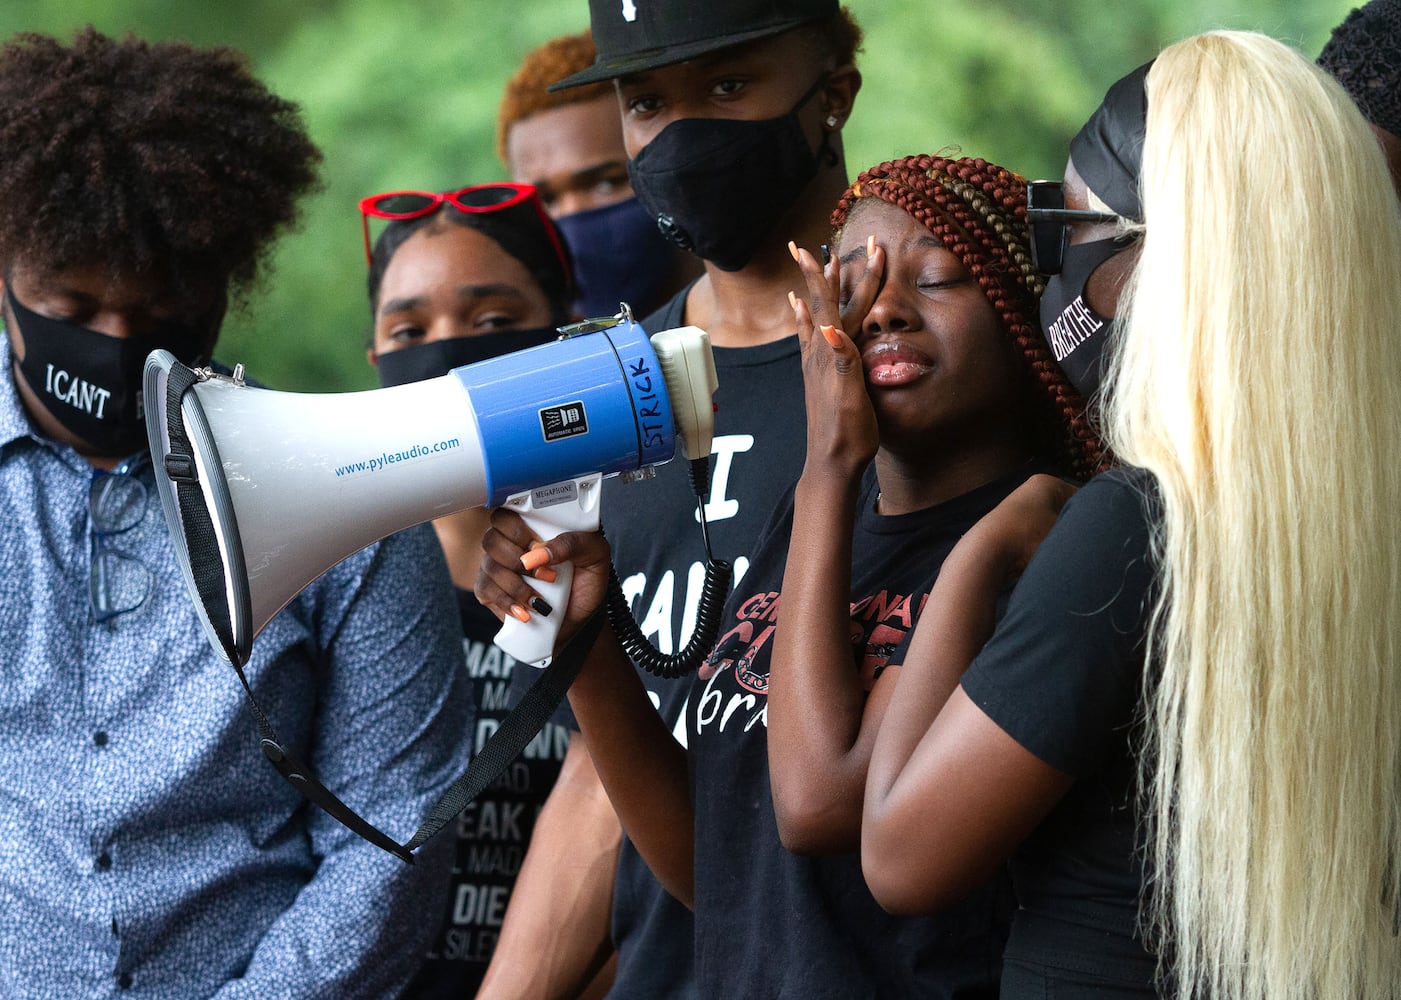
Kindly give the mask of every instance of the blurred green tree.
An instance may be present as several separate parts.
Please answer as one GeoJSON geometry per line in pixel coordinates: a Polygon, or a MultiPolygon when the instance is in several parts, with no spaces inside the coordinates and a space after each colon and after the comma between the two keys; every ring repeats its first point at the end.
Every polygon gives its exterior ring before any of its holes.
{"type": "MultiPolygon", "coordinates": [[[[494,121],[501,86],[524,52],[553,36],[587,25],[585,0],[521,0],[513,4],[435,0],[212,0],[199,4],[152,0],[6,0],[0,12],[0,37],[25,29],[64,35],[89,22],[103,31],[238,47],[275,91],[301,104],[309,129],[326,154],[322,191],[306,203],[302,229],[284,239],[260,288],[226,324],[219,355],[245,363],[251,375],[276,388],[319,392],[371,387],[376,383],[363,353],[370,328],[357,201],[367,193],[398,188],[442,189],[499,178],[505,173],[494,152],[494,121]]],[[[846,0],[867,32],[861,65],[865,83],[844,137],[852,170],[907,153],[955,149],[994,160],[1029,176],[1060,176],[1068,140],[1112,81],[1177,38],[1219,26],[1263,30],[1313,55],[1355,0],[1134,0],[1121,4],[1068,0],[846,0]]]]}

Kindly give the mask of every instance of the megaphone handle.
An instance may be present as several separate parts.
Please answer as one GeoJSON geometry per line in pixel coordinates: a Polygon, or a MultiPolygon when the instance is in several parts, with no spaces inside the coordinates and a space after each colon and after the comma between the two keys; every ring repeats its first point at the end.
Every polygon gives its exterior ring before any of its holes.
{"type": "MultiPolygon", "coordinates": [[[[535,536],[545,542],[565,531],[595,531],[600,526],[599,498],[602,474],[591,475],[511,496],[503,506],[517,511],[535,536]],[[576,499],[539,506],[543,498],[556,496],[560,490],[572,487],[576,499]]],[[[566,563],[555,567],[556,579],[551,583],[533,577],[530,585],[550,607],[547,616],[533,608],[528,623],[507,617],[495,638],[495,644],[518,661],[538,667],[546,667],[551,661],[569,599],[573,569],[572,565],[566,563]]]]}

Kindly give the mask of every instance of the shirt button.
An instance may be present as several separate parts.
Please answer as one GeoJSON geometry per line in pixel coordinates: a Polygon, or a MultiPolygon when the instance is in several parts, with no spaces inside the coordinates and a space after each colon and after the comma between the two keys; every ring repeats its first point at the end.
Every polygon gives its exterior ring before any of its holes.
{"type": "Polygon", "coordinates": [[[105,851],[96,858],[96,865],[99,870],[105,871],[110,869],[112,865],[112,860],[110,854],[105,851]]]}
{"type": "Polygon", "coordinates": [[[118,978],[118,984],[119,988],[125,990],[130,989],[133,983],[133,978],[129,972],[123,972],[118,978]]]}
{"type": "Polygon", "coordinates": [[[105,746],[108,742],[108,734],[104,731],[97,731],[93,737],[94,743],[98,746],[105,746]]]}

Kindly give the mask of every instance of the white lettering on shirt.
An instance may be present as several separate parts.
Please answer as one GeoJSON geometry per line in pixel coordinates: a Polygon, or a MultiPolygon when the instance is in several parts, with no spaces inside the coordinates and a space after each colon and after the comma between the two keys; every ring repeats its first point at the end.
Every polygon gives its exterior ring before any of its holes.
{"type": "Polygon", "coordinates": [[[754,446],[754,436],[745,434],[716,436],[712,442],[713,468],[710,496],[705,506],[705,515],[708,522],[714,522],[734,517],[739,513],[739,501],[725,497],[729,475],[735,454],[749,451],[754,446]]]}

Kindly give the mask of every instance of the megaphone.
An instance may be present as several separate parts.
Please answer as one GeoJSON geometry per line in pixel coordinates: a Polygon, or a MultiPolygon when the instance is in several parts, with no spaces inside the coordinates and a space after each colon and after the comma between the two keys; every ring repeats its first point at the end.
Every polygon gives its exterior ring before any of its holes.
{"type": "MultiPolygon", "coordinates": [[[[342,394],[288,393],[247,385],[240,365],[231,376],[186,368],[166,351],[153,352],[145,365],[144,384],[148,433],[161,500],[176,552],[208,638],[221,655],[240,664],[247,661],[254,638],[277,612],[324,571],[360,549],[400,529],[470,507],[507,505],[519,511],[537,536],[546,539],[564,530],[597,529],[601,477],[642,472],[674,457],[679,437],[690,459],[709,455],[717,380],[707,333],[694,327],[668,330],[649,338],[625,307],[617,317],[563,329],[560,340],[453,370],[441,377],[396,387],[342,394]]],[[[554,582],[532,581],[553,611],[524,623],[508,618],[495,641],[520,662],[548,664],[566,605],[571,574],[566,564],[554,582]]]]}

